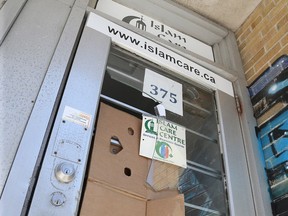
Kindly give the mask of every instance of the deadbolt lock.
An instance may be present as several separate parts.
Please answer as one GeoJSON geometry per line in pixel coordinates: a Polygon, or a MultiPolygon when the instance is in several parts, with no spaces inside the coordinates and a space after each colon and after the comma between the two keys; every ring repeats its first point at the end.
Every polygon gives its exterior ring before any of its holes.
{"type": "Polygon", "coordinates": [[[58,180],[63,183],[68,183],[72,181],[75,177],[75,173],[76,171],[74,165],[70,163],[63,162],[63,163],[58,164],[55,169],[55,173],[57,180],[58,180]]]}

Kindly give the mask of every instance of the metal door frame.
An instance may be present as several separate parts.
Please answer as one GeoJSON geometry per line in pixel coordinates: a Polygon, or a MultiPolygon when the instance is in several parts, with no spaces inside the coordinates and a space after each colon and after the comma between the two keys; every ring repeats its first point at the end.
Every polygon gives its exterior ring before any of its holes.
{"type": "Polygon", "coordinates": [[[60,105],[58,111],[54,124],[38,180],[31,205],[29,211],[29,215],[77,215],[78,207],[81,196],[81,192],[85,174],[86,166],[93,134],[99,100],[109,52],[111,42],[110,38],[89,28],[85,27],[82,34],[81,38],[60,105]],[[73,165],[75,170],[75,178],[69,183],[60,183],[55,177],[54,172],[59,164],[64,162],[73,165]],[[89,123],[83,126],[79,121],[68,120],[64,117],[67,106],[77,110],[82,114],[87,116],[89,123]],[[55,193],[61,193],[60,198],[63,198],[63,205],[53,205],[52,203],[55,193]],[[77,146],[79,153],[74,151],[75,146],[77,146]],[[65,149],[61,149],[62,143],[65,149]]]}
{"type": "MultiPolygon", "coordinates": [[[[89,127],[83,136],[84,138],[80,139],[74,134],[67,135],[59,132],[63,126],[63,114],[65,106],[70,106],[90,115],[94,125],[99,100],[102,80],[105,72],[105,68],[110,45],[110,37],[96,31],[86,26],[84,29],[82,36],[70,74],[56,119],[38,181],[29,213],[29,215],[35,215],[44,212],[55,215],[63,215],[63,213],[71,215],[77,214],[81,191],[93,129],[93,125],[89,127]],[[55,144],[60,139],[64,139],[77,140],[84,152],[81,159],[81,163],[78,163],[77,174],[70,187],[64,184],[60,184],[52,177],[57,164],[62,161],[67,161],[54,156],[55,144]],[[63,192],[62,197],[66,202],[60,207],[51,205],[51,198],[54,193],[59,191],[63,192]],[[82,94],[87,94],[84,99],[82,94]]],[[[233,97],[219,90],[216,90],[216,100],[218,108],[220,127],[220,138],[223,144],[224,158],[227,180],[228,189],[229,205],[231,215],[254,215],[255,213],[251,188],[247,166],[240,125],[234,99],[233,97]]],[[[75,123],[71,123],[70,128],[77,127],[75,123]]],[[[76,130],[84,130],[85,128],[78,127],[76,130]]]]}
{"type": "Polygon", "coordinates": [[[39,164],[39,160],[41,160],[41,155],[45,148],[54,119],[64,86],[74,57],[74,55],[82,28],[85,15],[86,4],[82,2],[88,0],[77,0],[77,1],[71,10],[69,17],[63,30],[56,49],[50,62],[47,66],[47,71],[33,108],[28,121],[11,168],[0,200],[0,215],[24,215],[28,208],[30,195],[33,190],[34,181],[36,181],[39,164]]]}
{"type": "MultiPolygon", "coordinates": [[[[269,196],[266,187],[264,176],[264,171],[261,166],[260,162],[257,162],[257,141],[254,132],[255,121],[249,100],[242,65],[235,38],[233,33],[196,14],[188,14],[186,10],[183,15],[181,8],[176,8],[176,4],[168,0],[150,0],[147,2],[137,2],[137,4],[145,4],[154,5],[147,15],[160,19],[162,14],[155,12],[160,8],[167,14],[168,20],[172,25],[176,26],[179,19],[183,20],[191,27],[191,23],[196,27],[190,29],[192,35],[203,40],[203,35],[210,35],[206,42],[212,45],[215,57],[216,63],[208,61],[190,52],[183,52],[176,47],[161,40],[124,23],[120,21],[103,14],[100,15],[132,31],[142,35],[186,57],[232,81],[233,81],[235,92],[239,95],[242,100],[244,111],[237,120],[242,126],[238,132],[242,134],[241,139],[236,141],[241,144],[239,148],[245,148],[244,154],[247,158],[246,166],[249,164],[249,169],[254,199],[255,211],[252,215],[270,215],[269,196]],[[180,13],[182,17],[178,18],[180,13]]],[[[41,143],[47,139],[48,130],[51,125],[51,116],[53,117],[55,109],[53,107],[59,98],[58,91],[61,92],[62,84],[60,79],[55,83],[55,76],[65,78],[64,73],[68,73],[67,70],[73,58],[71,54],[75,48],[75,41],[80,29],[84,17],[85,9],[88,3],[80,3],[77,1],[76,5],[82,8],[73,7],[70,17],[66,25],[50,65],[32,113],[29,120],[13,165],[0,201],[0,212],[9,210],[12,215],[20,215],[21,211],[26,208],[26,196],[29,197],[29,193],[31,189],[31,182],[35,177],[34,169],[38,157],[41,152],[41,143]],[[45,100],[52,92],[53,96],[50,101],[45,100]],[[25,168],[22,167],[25,160],[25,168]],[[21,182],[19,182],[19,176],[21,176],[21,182]],[[14,203],[12,209],[10,203],[14,203]],[[51,89],[51,83],[53,83],[53,87],[51,89]],[[31,143],[33,147],[31,150],[31,143]]],[[[228,141],[229,135],[228,128],[222,128],[228,141]]],[[[232,119],[239,115],[233,111],[227,110],[233,113],[232,119]]],[[[218,104],[219,110],[226,110],[226,107],[222,107],[218,104]]],[[[232,141],[235,136],[230,134],[232,141]]],[[[237,195],[233,202],[237,202],[237,195]]],[[[2,41],[5,36],[1,35],[2,41]]],[[[242,187],[238,180],[239,187],[242,187]]],[[[246,205],[243,209],[247,209],[246,205]]],[[[228,149],[229,151],[236,152],[228,149]]]]}
{"type": "Polygon", "coordinates": [[[0,11],[0,20],[2,20],[0,23],[0,46],[12,25],[15,20],[27,1],[28,0],[10,0],[6,2],[5,2],[3,6],[0,11]],[[3,21],[4,19],[5,21],[5,22],[3,21]]]}

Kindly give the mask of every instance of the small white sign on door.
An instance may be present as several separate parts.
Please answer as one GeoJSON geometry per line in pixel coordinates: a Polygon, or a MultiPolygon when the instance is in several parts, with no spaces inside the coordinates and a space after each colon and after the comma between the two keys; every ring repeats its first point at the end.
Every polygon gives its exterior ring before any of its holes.
{"type": "Polygon", "coordinates": [[[168,163],[185,168],[187,167],[186,160],[186,128],[168,121],[164,119],[155,118],[150,116],[143,116],[142,123],[141,137],[140,146],[140,150],[139,154],[142,156],[157,160],[168,163]]]}
{"type": "Polygon", "coordinates": [[[163,104],[165,108],[166,109],[170,111],[180,115],[183,116],[183,107],[182,88],[182,84],[179,83],[166,77],[152,71],[146,68],[143,86],[143,91],[142,95],[157,101],[163,104]]]}
{"type": "Polygon", "coordinates": [[[81,111],[68,106],[65,106],[65,108],[62,116],[62,120],[64,120],[68,121],[73,122],[84,127],[89,128],[91,121],[91,115],[85,113],[81,111]]]}

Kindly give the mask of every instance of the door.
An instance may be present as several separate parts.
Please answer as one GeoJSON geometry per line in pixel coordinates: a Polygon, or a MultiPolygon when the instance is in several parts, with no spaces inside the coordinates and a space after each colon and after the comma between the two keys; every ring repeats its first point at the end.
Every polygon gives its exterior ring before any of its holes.
{"type": "MultiPolygon", "coordinates": [[[[86,26],[84,29],[54,125],[47,148],[28,215],[77,215],[81,208],[81,202],[87,180],[86,176],[90,161],[90,154],[94,131],[97,133],[97,115],[100,102],[108,104],[116,110],[120,110],[141,120],[143,115],[156,116],[154,107],[160,103],[157,97],[166,98],[172,103],[178,102],[179,96],[182,102],[183,112],[166,108],[166,119],[186,129],[186,149],[187,167],[178,177],[177,188],[185,199],[185,215],[254,215],[252,196],[239,123],[233,96],[222,91],[202,84],[180,73],[167,69],[164,61],[157,64],[144,56],[138,56],[126,50],[126,47],[119,47],[113,41],[112,46],[110,37],[86,26]],[[182,85],[181,96],[158,85],[158,81],[154,85],[150,85],[151,89],[143,93],[143,86],[147,70],[152,71],[165,79],[171,80],[182,85]]],[[[177,59],[178,66],[184,67],[183,60],[177,59]]],[[[212,76],[205,75],[201,77],[209,80],[212,76]]]]}
{"type": "MultiPolygon", "coordinates": [[[[117,47],[113,47],[110,52],[100,97],[100,101],[109,105],[117,109],[128,113],[144,121],[144,116],[156,116],[155,107],[158,103],[155,97],[160,95],[160,99],[167,97],[172,104],[177,103],[174,98],[183,98],[183,115],[172,111],[166,110],[166,119],[186,129],[186,148],[187,168],[179,174],[177,185],[179,192],[184,194],[185,200],[185,215],[228,215],[228,209],[222,156],[221,145],[218,138],[218,130],[217,111],[215,100],[214,92],[197,84],[190,80],[184,80],[179,77],[175,77],[172,72],[155,65],[117,47]],[[160,79],[170,79],[182,85],[182,91],[180,97],[174,93],[172,89],[161,87],[161,80],[156,80],[158,76],[154,77],[153,84],[150,85],[149,91],[143,93],[143,84],[147,78],[147,73],[151,73],[151,71],[160,75],[160,79]],[[148,94],[153,97],[148,98],[148,94]]],[[[121,118],[114,114],[114,117],[106,121],[113,121],[112,126],[107,126],[103,133],[109,133],[111,127],[125,127],[121,118]]],[[[97,163],[97,158],[93,158],[90,166],[92,166],[90,172],[97,172],[93,169],[99,170],[95,164],[97,163]]],[[[93,153],[99,148],[98,145],[104,145],[102,141],[95,140],[93,153]]],[[[105,124],[101,120],[96,126],[96,139],[102,135],[97,133],[98,124],[105,124]]],[[[109,169],[107,169],[107,180],[109,183],[109,169]]],[[[127,176],[126,181],[130,180],[132,178],[127,176]]],[[[107,158],[110,155],[107,148],[107,158]]],[[[140,143],[135,143],[139,148],[140,143]]],[[[127,146],[123,146],[125,152],[127,146]]],[[[139,163],[143,160],[139,158],[139,163]]],[[[105,163],[102,159],[100,163],[105,163]]],[[[121,181],[121,176],[117,181],[121,181]]],[[[110,137],[113,137],[112,131],[110,137]]],[[[139,181],[135,180],[134,184],[139,181]]],[[[113,159],[118,156],[113,156],[113,159]]]]}

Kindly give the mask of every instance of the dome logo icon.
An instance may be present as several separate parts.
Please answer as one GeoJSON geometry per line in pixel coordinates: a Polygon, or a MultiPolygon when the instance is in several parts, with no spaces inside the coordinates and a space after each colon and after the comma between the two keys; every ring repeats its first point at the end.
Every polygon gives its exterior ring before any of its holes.
{"type": "Polygon", "coordinates": [[[125,17],[121,20],[129,24],[132,24],[133,21],[136,21],[135,24],[136,27],[142,30],[146,31],[146,25],[143,19],[143,16],[141,16],[141,18],[137,16],[127,16],[125,17]]]}
{"type": "Polygon", "coordinates": [[[155,124],[153,120],[151,119],[145,121],[145,126],[146,132],[152,134],[157,135],[157,133],[154,128],[155,127],[154,124],[155,124]]]}

